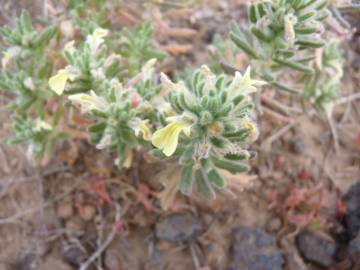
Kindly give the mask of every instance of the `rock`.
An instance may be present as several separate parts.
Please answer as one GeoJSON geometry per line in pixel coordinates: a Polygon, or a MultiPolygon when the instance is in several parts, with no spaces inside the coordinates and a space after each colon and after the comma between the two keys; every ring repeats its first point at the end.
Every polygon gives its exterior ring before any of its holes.
{"type": "Polygon", "coordinates": [[[336,243],[328,236],[310,231],[304,231],[298,235],[296,240],[297,242],[298,248],[301,254],[306,260],[317,264],[321,266],[328,267],[334,264],[334,257],[336,253],[337,249],[336,243]]]}
{"type": "Polygon", "coordinates": [[[284,259],[283,256],[277,246],[275,237],[274,237],[259,229],[243,226],[238,226],[233,231],[232,258],[231,266],[227,269],[238,270],[283,270],[284,259]]]}
{"type": "Polygon", "coordinates": [[[38,264],[36,259],[36,255],[31,253],[26,255],[16,262],[14,266],[14,269],[19,270],[37,270],[38,268],[38,264]]]}
{"type": "Polygon", "coordinates": [[[346,212],[345,221],[348,237],[353,238],[357,236],[360,230],[360,183],[356,183],[358,184],[353,185],[345,196],[344,199],[346,207],[346,212]]]}
{"type": "Polygon", "coordinates": [[[352,61],[351,65],[353,69],[357,72],[360,71],[360,56],[356,55],[354,60],[352,61]]]}
{"type": "Polygon", "coordinates": [[[78,268],[81,264],[86,258],[86,254],[77,246],[75,245],[71,245],[67,247],[66,247],[63,252],[63,259],[68,263],[73,266],[78,268]]]}
{"type": "Polygon", "coordinates": [[[292,139],[289,142],[289,146],[291,151],[296,154],[300,154],[304,153],[304,152],[306,148],[305,142],[300,137],[296,137],[298,138],[292,139]]]}
{"type": "Polygon", "coordinates": [[[156,236],[158,239],[173,242],[183,241],[187,241],[195,237],[202,231],[203,227],[202,222],[194,215],[190,213],[177,213],[169,215],[156,224],[156,236]]]}
{"type": "Polygon", "coordinates": [[[360,232],[357,237],[350,241],[350,242],[348,246],[348,252],[349,258],[356,267],[359,267],[353,269],[360,269],[360,232]]]}

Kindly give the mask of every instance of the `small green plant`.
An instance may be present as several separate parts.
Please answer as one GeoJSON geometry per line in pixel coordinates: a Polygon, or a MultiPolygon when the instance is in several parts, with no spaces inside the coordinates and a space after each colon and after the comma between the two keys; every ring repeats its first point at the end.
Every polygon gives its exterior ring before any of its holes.
{"type": "Polygon", "coordinates": [[[256,71],[257,76],[279,89],[295,94],[303,93],[302,97],[311,102],[319,109],[323,108],[327,103],[334,100],[339,94],[338,82],[322,86],[320,82],[329,71],[329,58],[331,58],[331,66],[336,66],[336,74],[332,73],[338,81],[342,74],[342,59],[336,42],[325,46],[325,40],[326,26],[324,22],[331,14],[328,9],[328,0],[262,0],[248,5],[249,26],[241,28],[233,23],[230,34],[230,38],[249,58],[256,71]],[[300,78],[297,82],[281,81],[282,74],[287,69],[299,72],[300,78]],[[316,65],[316,61],[324,61],[324,66],[316,65]]]}
{"type": "MultiPolygon", "coordinates": [[[[248,171],[248,166],[240,161],[253,157],[253,153],[246,150],[246,145],[256,139],[258,131],[256,125],[250,118],[250,114],[254,107],[248,94],[256,91],[256,86],[261,86],[264,82],[250,79],[250,69],[242,76],[238,71],[233,79],[224,75],[216,76],[205,66],[197,71],[187,87],[184,81],[173,83],[163,73],[161,85],[152,84],[155,59],[151,59],[143,65],[139,74],[127,81],[121,81],[117,78],[104,76],[91,76],[88,70],[83,71],[75,66],[73,61],[49,80],[50,87],[59,94],[70,94],[68,98],[84,112],[88,113],[95,122],[89,129],[92,143],[96,144],[99,149],[107,148],[118,151],[117,165],[121,167],[126,162],[128,150],[141,146],[152,150],[151,142],[160,151],[153,151],[156,156],[163,158],[171,156],[177,159],[183,168],[182,178],[179,185],[180,190],[185,194],[190,194],[194,184],[199,193],[209,198],[213,198],[215,194],[214,188],[220,189],[225,187],[225,182],[217,168],[228,170],[232,173],[248,171]],[[78,88],[78,80],[87,82],[78,88]],[[86,74],[96,81],[88,82],[86,74]],[[153,133],[157,126],[161,128],[153,133]]],[[[106,46],[103,39],[107,33],[104,29],[98,29],[86,39],[87,45],[79,47],[83,50],[95,52],[96,55],[101,55],[106,46]],[[92,43],[99,44],[91,49],[92,43]]],[[[78,49],[66,45],[65,54],[72,54],[66,58],[72,60],[78,49]]],[[[107,74],[99,66],[90,64],[86,67],[96,66],[96,74],[107,74]]],[[[90,59],[98,59],[95,55],[90,59]]]]}
{"type": "Polygon", "coordinates": [[[179,187],[182,193],[191,195],[194,185],[197,192],[208,198],[215,198],[215,190],[221,190],[227,185],[218,169],[224,169],[233,174],[248,171],[248,165],[242,162],[253,157],[255,152],[248,151],[246,146],[257,138],[258,132],[256,124],[251,120],[250,115],[254,107],[249,94],[255,92],[257,86],[262,86],[264,82],[250,79],[250,67],[243,76],[238,71],[234,78],[223,75],[215,76],[206,65],[201,68],[197,70],[188,85],[184,82],[173,83],[164,74],[162,80],[163,87],[169,92],[166,98],[171,106],[172,111],[171,116],[166,119],[170,122],[163,128],[155,132],[152,138],[152,143],[163,152],[166,157],[172,155],[178,159],[183,171],[179,187]]]}
{"type": "Polygon", "coordinates": [[[13,29],[7,26],[0,28],[0,33],[6,46],[2,50],[3,54],[2,63],[3,72],[0,73],[0,85],[1,89],[13,92],[17,97],[12,104],[12,109],[23,111],[35,109],[40,115],[44,115],[42,103],[53,94],[49,91],[45,79],[51,71],[51,64],[45,51],[51,40],[57,32],[57,26],[49,26],[40,32],[34,29],[27,12],[23,12],[13,29]]]}
{"type": "Polygon", "coordinates": [[[46,79],[50,74],[52,65],[51,60],[47,51],[51,46],[51,41],[57,32],[57,27],[53,25],[47,27],[40,31],[35,30],[31,22],[27,12],[23,12],[13,28],[6,26],[0,28],[0,33],[6,47],[2,48],[3,55],[2,62],[2,71],[0,74],[0,86],[2,90],[10,92],[17,97],[8,105],[13,112],[12,118],[15,136],[9,139],[8,143],[14,144],[27,142],[29,145],[28,155],[32,156],[48,158],[52,153],[54,138],[60,136],[53,127],[57,121],[57,113],[51,114],[46,109],[46,104],[54,97],[54,93],[49,89],[46,79]]]}
{"type": "Polygon", "coordinates": [[[133,76],[140,69],[142,64],[147,61],[151,59],[155,58],[159,60],[163,60],[166,56],[166,54],[156,49],[152,38],[153,32],[152,26],[150,22],[146,22],[137,25],[134,29],[130,30],[126,27],[120,34],[121,46],[119,52],[127,63],[126,71],[128,72],[128,76],[133,76]]]}
{"type": "Polygon", "coordinates": [[[76,28],[80,30],[84,35],[88,35],[92,33],[95,29],[100,28],[106,28],[111,26],[111,22],[109,18],[108,19],[109,10],[117,6],[119,4],[115,1],[92,0],[70,0],[68,4],[69,13],[71,20],[74,24],[76,28]]]}

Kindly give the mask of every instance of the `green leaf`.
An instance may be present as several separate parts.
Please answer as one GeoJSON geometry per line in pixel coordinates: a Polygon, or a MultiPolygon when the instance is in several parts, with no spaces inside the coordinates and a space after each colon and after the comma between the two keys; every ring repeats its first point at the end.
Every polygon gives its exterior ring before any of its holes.
{"type": "Polygon", "coordinates": [[[181,156],[179,160],[179,163],[182,165],[189,165],[193,163],[193,155],[194,157],[195,148],[193,144],[187,146],[181,156]]]}
{"type": "Polygon", "coordinates": [[[212,160],[214,163],[216,167],[224,169],[228,171],[233,174],[235,174],[241,172],[246,172],[249,170],[249,166],[245,164],[240,162],[236,162],[225,160],[221,160],[217,158],[213,157],[212,160]]]}
{"type": "Polygon", "coordinates": [[[28,12],[24,10],[21,15],[20,18],[20,25],[24,34],[29,33],[30,33],[34,30],[33,29],[29,14],[28,12]]]}
{"type": "Polygon", "coordinates": [[[255,59],[259,59],[259,57],[255,50],[250,47],[250,45],[249,45],[244,41],[237,35],[232,32],[230,32],[230,37],[233,42],[241,49],[247,54],[253,58],[255,59]]]}
{"type": "Polygon", "coordinates": [[[105,130],[106,126],[106,123],[104,122],[100,122],[98,123],[97,123],[93,125],[88,128],[88,131],[93,133],[97,133],[101,132],[101,133],[105,130]]]}
{"type": "Polygon", "coordinates": [[[297,40],[296,40],[295,44],[300,46],[307,47],[316,48],[320,48],[324,46],[325,44],[326,43],[322,40],[311,40],[303,39],[299,39],[297,40]]]}
{"type": "Polygon", "coordinates": [[[179,188],[182,193],[186,195],[191,195],[193,186],[193,171],[192,166],[186,166],[188,167],[183,167],[180,181],[179,188]]]}
{"type": "Polygon", "coordinates": [[[253,4],[249,6],[248,11],[248,16],[250,20],[251,23],[256,23],[258,19],[257,16],[256,12],[255,5],[254,6],[253,4]]]}
{"type": "Polygon", "coordinates": [[[195,171],[195,175],[196,187],[197,192],[204,197],[208,199],[213,199],[215,198],[215,194],[213,189],[212,189],[210,184],[206,178],[204,176],[202,169],[200,169],[195,171]]]}
{"type": "Polygon", "coordinates": [[[225,188],[226,184],[226,182],[222,176],[214,169],[215,170],[211,170],[208,174],[208,178],[211,183],[218,188],[221,189],[225,188]]]}
{"type": "Polygon", "coordinates": [[[226,159],[235,161],[238,160],[248,160],[250,158],[250,154],[246,151],[242,152],[244,153],[238,154],[226,154],[225,157],[226,159]]]}
{"type": "Polygon", "coordinates": [[[37,38],[35,41],[35,43],[36,45],[41,47],[46,45],[56,33],[57,31],[57,26],[53,25],[48,27],[43,31],[41,33],[37,38]]]}
{"type": "Polygon", "coordinates": [[[259,39],[265,42],[270,42],[272,41],[274,37],[269,28],[264,27],[261,29],[257,28],[256,26],[252,26],[251,28],[251,32],[259,39]]]}
{"type": "Polygon", "coordinates": [[[297,62],[283,59],[277,58],[273,58],[273,60],[277,63],[288,67],[301,72],[310,74],[314,73],[314,69],[310,67],[309,67],[297,62]]]}

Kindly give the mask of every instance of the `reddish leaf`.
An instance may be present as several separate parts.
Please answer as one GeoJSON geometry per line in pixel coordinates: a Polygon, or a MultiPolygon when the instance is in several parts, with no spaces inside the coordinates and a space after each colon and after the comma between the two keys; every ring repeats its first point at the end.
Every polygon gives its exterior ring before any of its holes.
{"type": "Polygon", "coordinates": [[[356,137],[354,143],[355,141],[355,145],[358,151],[360,151],[360,135],[359,133],[356,137]]]}

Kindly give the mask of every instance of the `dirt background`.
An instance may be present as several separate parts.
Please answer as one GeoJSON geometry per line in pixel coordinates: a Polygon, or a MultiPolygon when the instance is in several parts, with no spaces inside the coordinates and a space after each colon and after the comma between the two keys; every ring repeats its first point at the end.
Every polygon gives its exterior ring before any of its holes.
{"type": "MultiPolygon", "coordinates": [[[[51,269],[58,270],[77,269],[89,265],[88,269],[169,269],[173,270],[248,269],[252,270],[283,269],[297,270],[310,269],[358,269],[356,255],[360,250],[353,247],[360,227],[356,227],[360,206],[356,189],[360,176],[360,102],[355,97],[360,85],[360,33],[356,29],[360,24],[360,13],[348,12],[344,15],[351,26],[342,37],[345,65],[342,92],[343,98],[337,102],[330,120],[326,115],[302,114],[283,115],[270,106],[258,118],[261,134],[254,147],[259,156],[251,163],[253,169],[246,175],[228,175],[231,195],[210,201],[195,197],[188,198],[178,194],[169,210],[162,210],[160,202],[165,199],[161,181],[174,181],[176,174],[158,173],[177,171],[172,165],[151,161],[140,151],[137,155],[132,169],[119,171],[113,166],[110,154],[98,151],[84,141],[68,142],[60,145],[56,156],[45,168],[34,168],[26,156],[26,146],[0,145],[0,269],[51,269]]],[[[151,12],[141,12],[148,3],[137,1],[124,1],[122,6],[110,14],[116,28],[133,24],[145,18],[153,18],[156,42],[171,55],[159,69],[167,71],[210,62],[211,42],[214,33],[226,34],[231,20],[246,23],[246,1],[223,1],[205,0],[185,8],[153,7],[151,12]]],[[[51,17],[54,10],[63,8],[63,3],[55,1],[18,0],[14,1],[1,0],[0,5],[0,24],[11,24],[23,8],[28,9],[35,20],[51,17]]],[[[0,139],[6,138],[10,133],[10,120],[6,105],[12,98],[1,92],[0,99],[0,139]]],[[[265,88],[262,92],[263,100],[282,100],[276,90],[265,88]]],[[[243,55],[239,54],[234,62],[242,70],[247,64],[243,55]]]]}

